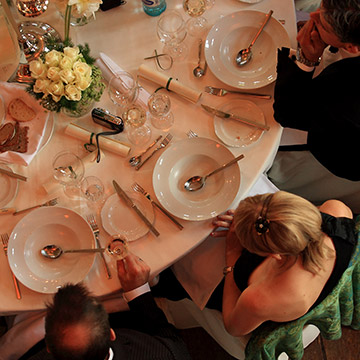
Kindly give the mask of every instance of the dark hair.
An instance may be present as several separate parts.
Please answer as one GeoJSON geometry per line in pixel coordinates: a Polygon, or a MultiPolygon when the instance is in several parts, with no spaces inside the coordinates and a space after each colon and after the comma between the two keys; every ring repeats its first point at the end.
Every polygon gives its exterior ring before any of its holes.
{"type": "Polygon", "coordinates": [[[54,297],[52,304],[47,304],[47,313],[45,321],[45,338],[46,344],[50,352],[56,360],[103,360],[108,355],[110,344],[110,327],[107,313],[103,307],[88,291],[84,285],[78,284],[76,285],[68,284],[58,290],[54,297]],[[69,336],[73,328],[81,326],[84,330],[81,337],[78,342],[74,341],[68,342],[69,336]]]}
{"type": "Polygon", "coordinates": [[[360,0],[323,0],[323,4],[324,16],[326,20],[332,27],[335,33],[343,43],[350,43],[354,45],[360,45],[360,0]]]}

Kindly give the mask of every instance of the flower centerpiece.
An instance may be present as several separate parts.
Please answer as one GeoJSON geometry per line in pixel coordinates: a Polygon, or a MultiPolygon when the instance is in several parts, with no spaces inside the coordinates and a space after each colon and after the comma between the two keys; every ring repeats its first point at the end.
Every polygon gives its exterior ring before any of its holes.
{"type": "MultiPolygon", "coordinates": [[[[102,82],[102,74],[100,69],[94,65],[95,59],[90,56],[90,50],[88,44],[76,46],[73,45],[69,37],[71,5],[67,5],[67,10],[65,16],[65,38],[63,42],[50,41],[47,45],[48,52],[43,52],[38,59],[34,60],[29,63],[30,72],[34,82],[28,86],[27,91],[40,101],[40,104],[47,110],[58,112],[62,109],[67,115],[74,116],[80,116],[89,111],[95,101],[99,101],[106,85],[102,82]]],[[[74,0],[69,0],[69,4],[74,3],[74,0]]],[[[84,7],[84,12],[89,10],[84,7]]],[[[93,7],[91,11],[95,11],[93,7]]]]}

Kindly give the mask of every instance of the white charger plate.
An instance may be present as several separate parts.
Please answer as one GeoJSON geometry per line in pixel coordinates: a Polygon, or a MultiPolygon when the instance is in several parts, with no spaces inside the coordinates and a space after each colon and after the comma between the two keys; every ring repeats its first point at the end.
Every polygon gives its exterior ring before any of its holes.
{"type": "Polygon", "coordinates": [[[217,78],[226,84],[241,89],[253,89],[265,86],[273,82],[276,78],[277,49],[283,47],[290,47],[290,42],[289,37],[284,27],[272,16],[261,34],[252,48],[253,57],[250,62],[240,68],[236,63],[235,60],[237,54],[240,50],[248,47],[263,22],[265,18],[266,14],[262,12],[253,10],[244,10],[233,13],[222,18],[211,28],[206,39],[205,46],[205,57],[210,69],[217,78]]]}
{"type": "Polygon", "coordinates": [[[234,159],[234,155],[223,145],[211,139],[198,137],[184,140],[171,144],[162,154],[158,159],[153,172],[153,183],[154,191],[158,200],[164,208],[174,215],[185,220],[199,221],[212,218],[229,208],[236,196],[240,186],[240,172],[239,165],[235,164],[224,170],[208,178],[204,187],[198,191],[190,192],[184,189],[184,183],[191,177],[197,175],[205,175],[229,161],[234,159]]]}
{"type": "Polygon", "coordinates": [[[47,207],[33,210],[22,218],[15,227],[10,236],[8,247],[8,258],[11,269],[20,282],[32,290],[43,293],[54,293],[66,283],[78,283],[84,279],[92,267],[95,257],[95,253],[69,254],[62,254],[58,259],[49,259],[40,254],[40,250],[47,245],[55,244],[64,250],[69,249],[95,248],[95,240],[91,227],[84,218],[72,210],[60,207],[47,207]]]}
{"type": "MultiPolygon", "coordinates": [[[[18,179],[0,173],[0,208],[2,208],[9,204],[15,197],[17,193],[18,187],[18,179]]],[[[13,170],[4,164],[0,164],[0,167],[4,169],[13,172],[11,171],[13,170]]]]}
{"type": "MultiPolygon", "coordinates": [[[[263,130],[254,127],[233,119],[226,119],[215,116],[214,119],[214,126],[217,137],[227,145],[234,147],[245,147],[258,141],[263,134],[263,130]]],[[[244,118],[255,121],[261,124],[266,124],[265,116],[261,109],[257,105],[250,101],[237,99],[224,104],[220,109],[225,112],[232,113],[244,118]]]]}
{"type": "MultiPolygon", "coordinates": [[[[126,205],[124,201],[120,200],[119,196],[115,193],[107,199],[101,211],[102,224],[106,232],[111,236],[120,235],[124,236],[129,241],[137,240],[145,235],[149,232],[149,229],[143,221],[138,216],[133,209],[126,205]]],[[[152,224],[154,221],[154,213],[151,202],[141,194],[127,192],[127,194],[152,224]]]]}

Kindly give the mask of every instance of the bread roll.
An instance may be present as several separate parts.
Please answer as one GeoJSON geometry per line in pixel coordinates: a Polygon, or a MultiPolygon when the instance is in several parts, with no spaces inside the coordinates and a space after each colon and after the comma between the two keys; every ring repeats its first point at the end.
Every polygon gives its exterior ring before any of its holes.
{"type": "Polygon", "coordinates": [[[21,122],[25,122],[30,121],[34,119],[36,115],[35,111],[31,108],[22,100],[18,98],[15,98],[10,102],[8,107],[8,111],[11,117],[12,117],[16,120],[21,122]]]}

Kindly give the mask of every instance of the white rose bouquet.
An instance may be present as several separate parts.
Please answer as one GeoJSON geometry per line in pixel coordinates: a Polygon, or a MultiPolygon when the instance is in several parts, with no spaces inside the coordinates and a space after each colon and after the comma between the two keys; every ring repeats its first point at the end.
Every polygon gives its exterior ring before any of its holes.
{"type": "Polygon", "coordinates": [[[106,85],[102,81],[102,77],[100,69],[93,65],[95,60],[88,55],[90,51],[88,45],[82,46],[64,46],[64,44],[54,44],[52,50],[44,54],[39,58],[30,62],[29,66],[34,82],[28,87],[28,92],[40,100],[41,105],[48,110],[58,112],[63,108],[67,109],[72,112],[80,114],[84,108],[88,108],[94,101],[99,101],[106,85]]]}

